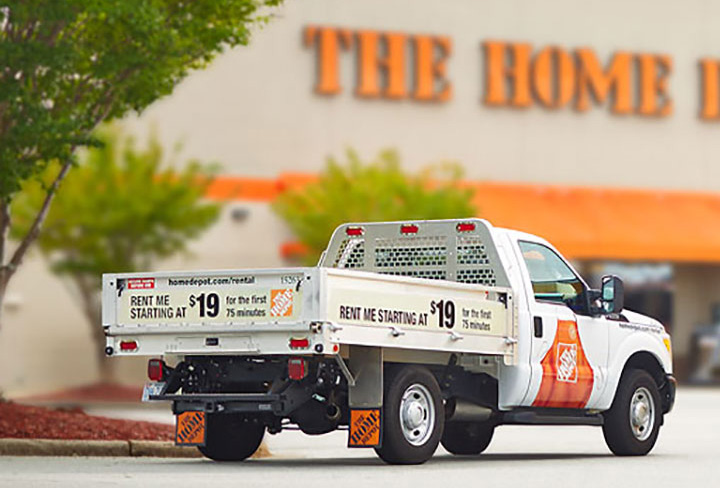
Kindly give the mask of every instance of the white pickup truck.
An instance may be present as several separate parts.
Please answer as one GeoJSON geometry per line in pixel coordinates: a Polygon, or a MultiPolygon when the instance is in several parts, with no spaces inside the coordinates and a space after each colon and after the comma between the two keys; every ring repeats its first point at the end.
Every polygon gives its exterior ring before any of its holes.
{"type": "Polygon", "coordinates": [[[317,268],[306,268],[107,274],[103,278],[103,325],[107,338],[107,356],[150,356],[145,400],[170,401],[177,418],[176,443],[197,446],[206,457],[223,461],[244,460],[256,451],[266,431],[274,435],[285,429],[298,429],[312,435],[347,429],[349,447],[372,447],[386,463],[420,464],[431,457],[440,443],[454,455],[477,455],[487,447],[497,426],[506,424],[601,425],[608,447],[617,455],[645,455],[651,450],[675,397],[670,338],[658,321],[623,309],[623,287],[619,277],[604,277],[601,290],[591,290],[568,262],[546,241],[533,235],[494,227],[482,219],[346,224],[337,228],[317,268]]]}

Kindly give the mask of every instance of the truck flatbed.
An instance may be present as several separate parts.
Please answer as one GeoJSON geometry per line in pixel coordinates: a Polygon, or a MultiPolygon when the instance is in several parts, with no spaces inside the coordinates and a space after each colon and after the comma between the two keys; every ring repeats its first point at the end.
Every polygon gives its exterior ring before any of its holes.
{"type": "Polygon", "coordinates": [[[501,356],[507,365],[514,362],[516,338],[512,291],[507,288],[433,280],[330,268],[291,268],[270,270],[232,270],[188,273],[116,274],[105,275],[104,323],[107,327],[108,345],[118,355],[255,354],[339,353],[339,346],[347,345],[492,355],[501,356]],[[296,346],[306,339],[308,343],[302,347],[296,346]],[[134,343],[136,347],[128,348],[127,343],[134,343]]]}

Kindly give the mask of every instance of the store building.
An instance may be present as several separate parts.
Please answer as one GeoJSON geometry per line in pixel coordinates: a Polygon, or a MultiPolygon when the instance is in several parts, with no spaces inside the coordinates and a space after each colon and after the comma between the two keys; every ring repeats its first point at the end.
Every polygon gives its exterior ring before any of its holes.
{"type": "MultiPolygon", "coordinates": [[[[220,162],[225,171],[208,196],[229,201],[221,222],[193,246],[193,260],[164,263],[163,267],[196,268],[284,265],[294,237],[268,206],[276,194],[291,185],[303,184],[323,169],[327,155],[341,156],[349,146],[368,159],[384,148],[397,148],[408,172],[445,159],[463,164],[468,182],[476,187],[478,215],[496,224],[542,235],[575,261],[592,282],[608,271],[623,275],[628,285],[628,306],[662,319],[673,332],[675,358],[682,377],[691,373],[694,327],[709,323],[720,298],[720,56],[719,5],[701,0],[585,3],[555,0],[546,2],[453,0],[441,3],[406,0],[288,0],[270,23],[255,33],[251,45],[224,53],[208,69],[193,74],[170,95],[138,117],[125,120],[125,126],[142,139],[153,127],[169,148],[181,140],[185,157],[220,162]]],[[[79,312],[69,310],[67,293],[36,258],[20,273],[10,289],[4,328],[0,333],[0,387],[10,391],[34,391],[62,382],[76,384],[94,379],[89,334],[79,312]],[[67,370],[84,372],[70,379],[45,376],[59,350],[70,351],[67,370]],[[44,307],[30,306],[39,289],[46,298],[44,307]]],[[[142,369],[128,364],[128,378],[142,369]]]]}

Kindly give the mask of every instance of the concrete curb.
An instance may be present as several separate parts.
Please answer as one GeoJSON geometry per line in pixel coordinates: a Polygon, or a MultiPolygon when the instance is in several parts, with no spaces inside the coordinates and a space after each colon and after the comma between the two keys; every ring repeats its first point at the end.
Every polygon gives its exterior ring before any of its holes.
{"type": "Polygon", "coordinates": [[[0,439],[0,456],[76,456],[99,457],[163,457],[186,458],[197,458],[202,456],[195,448],[175,446],[173,442],[157,441],[113,441],[79,440],[27,439],[8,439],[0,439]]]}
{"type": "Polygon", "coordinates": [[[179,458],[200,458],[204,456],[194,447],[185,447],[177,446],[172,442],[154,441],[128,440],[129,450],[129,456],[136,457],[156,457],[179,458]]]}
{"type": "MultiPolygon", "coordinates": [[[[31,439],[0,438],[0,456],[72,456],[95,457],[153,457],[176,458],[203,458],[202,454],[193,447],[184,447],[176,446],[172,441],[145,441],[139,440],[121,441],[74,440],[31,439]]],[[[272,457],[264,442],[252,457],[255,459],[272,457]]]]}
{"type": "Polygon", "coordinates": [[[0,439],[0,455],[17,456],[130,456],[129,442],[125,441],[96,441],[72,440],[27,439],[0,439]]]}

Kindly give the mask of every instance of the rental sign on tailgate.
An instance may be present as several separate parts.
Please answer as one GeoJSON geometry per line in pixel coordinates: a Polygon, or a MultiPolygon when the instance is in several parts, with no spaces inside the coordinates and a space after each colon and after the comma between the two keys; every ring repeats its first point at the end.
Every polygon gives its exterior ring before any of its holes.
{"type": "Polygon", "coordinates": [[[269,322],[296,318],[300,314],[301,294],[296,285],[302,278],[302,274],[294,275],[256,275],[129,278],[118,282],[118,299],[117,320],[120,325],[183,324],[215,324],[269,322]]]}

